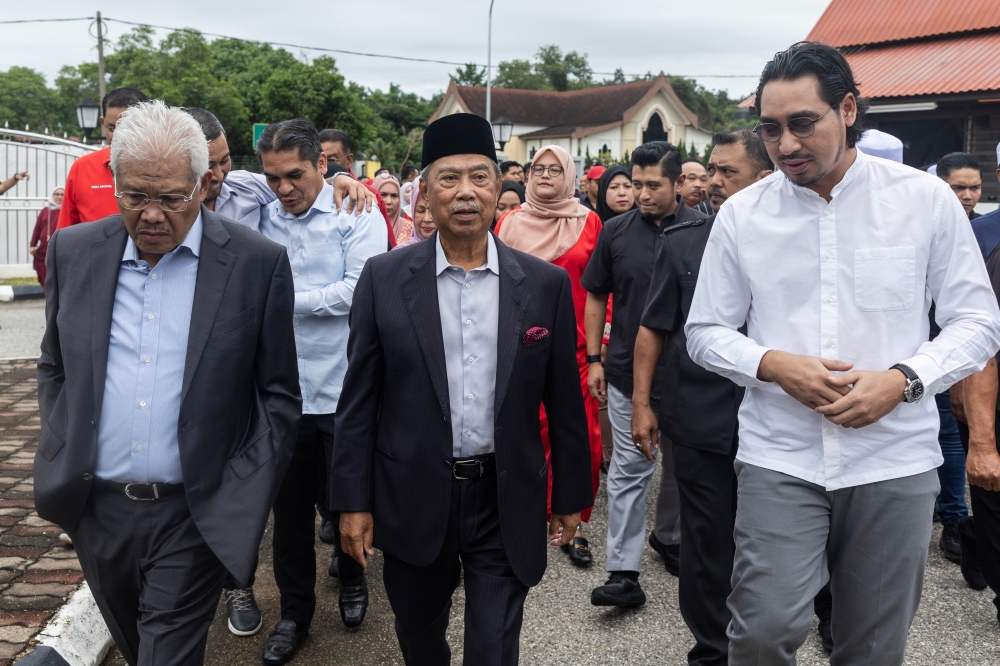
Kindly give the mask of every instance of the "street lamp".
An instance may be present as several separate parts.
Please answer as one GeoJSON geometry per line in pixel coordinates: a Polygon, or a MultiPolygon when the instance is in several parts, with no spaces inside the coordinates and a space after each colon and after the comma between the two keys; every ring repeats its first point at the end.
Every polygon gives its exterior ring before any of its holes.
{"type": "Polygon", "coordinates": [[[507,117],[502,116],[495,121],[491,123],[494,139],[499,145],[501,151],[503,151],[505,145],[511,138],[512,129],[513,125],[507,117]]]}
{"type": "Polygon", "coordinates": [[[489,9],[488,20],[488,48],[486,90],[486,117],[487,121],[492,123],[491,112],[491,44],[492,22],[492,17],[493,5],[495,0],[491,0],[489,9]]]}
{"type": "Polygon", "coordinates": [[[91,133],[98,125],[101,108],[93,99],[86,97],[75,106],[79,127],[84,130],[85,136],[85,143],[89,143],[91,133]]]}

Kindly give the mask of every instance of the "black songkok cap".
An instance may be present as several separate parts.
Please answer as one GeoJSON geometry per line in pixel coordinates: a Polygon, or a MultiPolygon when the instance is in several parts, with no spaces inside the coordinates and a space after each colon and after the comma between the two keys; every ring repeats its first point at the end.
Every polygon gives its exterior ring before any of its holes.
{"type": "Polygon", "coordinates": [[[483,117],[468,113],[457,113],[440,118],[428,125],[424,133],[422,148],[422,169],[440,158],[460,154],[479,154],[487,157],[495,163],[497,159],[494,139],[491,125],[483,117]]]}

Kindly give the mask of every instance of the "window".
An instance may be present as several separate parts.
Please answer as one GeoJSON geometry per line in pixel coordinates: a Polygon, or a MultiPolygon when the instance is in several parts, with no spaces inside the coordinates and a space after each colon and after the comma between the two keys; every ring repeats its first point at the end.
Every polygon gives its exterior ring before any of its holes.
{"type": "Polygon", "coordinates": [[[648,123],[647,128],[643,133],[642,140],[644,144],[651,141],[667,141],[668,139],[661,117],[658,113],[654,113],[648,123]]]}

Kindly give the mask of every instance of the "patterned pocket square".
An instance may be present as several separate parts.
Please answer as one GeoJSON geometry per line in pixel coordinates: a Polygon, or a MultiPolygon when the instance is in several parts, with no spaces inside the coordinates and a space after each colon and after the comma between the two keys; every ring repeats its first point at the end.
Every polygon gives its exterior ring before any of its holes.
{"type": "Polygon", "coordinates": [[[542,327],[532,327],[526,331],[523,337],[522,344],[524,346],[530,346],[538,343],[549,336],[549,330],[542,327]]]}

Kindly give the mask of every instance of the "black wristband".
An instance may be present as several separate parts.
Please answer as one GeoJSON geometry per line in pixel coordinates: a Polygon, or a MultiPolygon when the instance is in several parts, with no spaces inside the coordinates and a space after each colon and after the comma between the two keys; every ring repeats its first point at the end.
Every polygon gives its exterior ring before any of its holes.
{"type": "Polygon", "coordinates": [[[586,361],[588,364],[597,363],[602,363],[602,358],[600,354],[596,355],[586,355],[586,361]]]}

